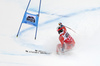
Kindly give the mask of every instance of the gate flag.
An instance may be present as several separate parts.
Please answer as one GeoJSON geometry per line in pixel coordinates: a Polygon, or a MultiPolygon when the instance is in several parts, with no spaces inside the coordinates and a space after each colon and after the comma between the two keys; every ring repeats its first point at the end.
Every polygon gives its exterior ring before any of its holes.
{"type": "Polygon", "coordinates": [[[22,23],[24,23],[36,26],[38,25],[38,18],[39,18],[38,14],[33,14],[26,12],[25,11],[24,17],[22,23]]]}
{"type": "Polygon", "coordinates": [[[24,14],[23,19],[21,23],[17,34],[16,37],[18,37],[21,27],[23,23],[35,26],[36,27],[35,38],[36,40],[37,33],[38,23],[40,11],[41,4],[41,0],[40,1],[39,7],[38,14],[32,14],[27,12],[28,8],[30,4],[31,0],[29,0],[29,2],[27,6],[26,10],[24,14]]]}

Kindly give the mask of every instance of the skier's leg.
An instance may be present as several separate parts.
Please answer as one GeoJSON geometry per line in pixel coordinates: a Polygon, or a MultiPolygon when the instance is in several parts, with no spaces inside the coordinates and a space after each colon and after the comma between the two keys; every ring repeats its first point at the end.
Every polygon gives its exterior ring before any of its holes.
{"type": "Polygon", "coordinates": [[[59,53],[61,48],[61,44],[58,44],[56,48],[56,52],[59,53]]]}
{"type": "Polygon", "coordinates": [[[72,49],[75,45],[75,42],[73,38],[71,38],[71,42],[68,42],[67,44],[67,48],[68,50],[72,49]]]}
{"type": "Polygon", "coordinates": [[[72,49],[74,47],[75,43],[72,42],[71,44],[67,44],[67,48],[65,48],[69,50],[72,49]]]}
{"type": "Polygon", "coordinates": [[[61,52],[64,53],[65,49],[65,44],[63,44],[61,48],[61,52]]]}

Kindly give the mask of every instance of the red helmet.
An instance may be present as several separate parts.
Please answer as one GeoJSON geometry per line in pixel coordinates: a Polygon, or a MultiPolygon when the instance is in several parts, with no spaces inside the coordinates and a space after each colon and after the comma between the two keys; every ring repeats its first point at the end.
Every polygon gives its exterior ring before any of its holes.
{"type": "Polygon", "coordinates": [[[59,21],[58,25],[62,25],[61,21],[60,23],[59,21]]]}

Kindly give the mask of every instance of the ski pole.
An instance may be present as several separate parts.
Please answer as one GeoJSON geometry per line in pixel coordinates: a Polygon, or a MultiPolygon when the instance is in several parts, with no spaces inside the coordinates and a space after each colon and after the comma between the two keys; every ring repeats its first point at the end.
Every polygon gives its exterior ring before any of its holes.
{"type": "Polygon", "coordinates": [[[65,27],[71,30],[75,33],[76,33],[74,30],[66,26],[65,27]]]}

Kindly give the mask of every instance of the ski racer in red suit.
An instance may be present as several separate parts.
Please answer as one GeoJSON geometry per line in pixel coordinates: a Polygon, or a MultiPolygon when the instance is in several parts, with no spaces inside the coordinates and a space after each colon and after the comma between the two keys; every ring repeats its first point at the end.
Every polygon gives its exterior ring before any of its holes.
{"type": "Polygon", "coordinates": [[[75,41],[74,40],[67,31],[64,25],[63,26],[61,22],[59,25],[61,26],[57,28],[59,29],[57,30],[59,35],[59,40],[61,43],[62,44],[58,44],[57,47],[56,52],[58,53],[61,48],[61,52],[64,52],[64,50],[69,50],[73,48],[75,44],[75,41]]]}

